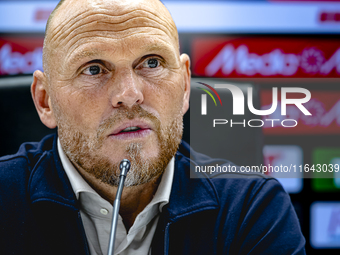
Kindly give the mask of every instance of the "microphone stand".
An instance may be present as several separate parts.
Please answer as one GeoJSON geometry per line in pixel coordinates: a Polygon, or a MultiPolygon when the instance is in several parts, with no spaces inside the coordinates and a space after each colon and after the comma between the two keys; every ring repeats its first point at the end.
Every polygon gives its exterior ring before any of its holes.
{"type": "Polygon", "coordinates": [[[113,255],[114,253],[114,249],[116,232],[118,219],[119,210],[120,204],[120,200],[124,186],[125,179],[128,171],[129,171],[131,165],[129,160],[125,159],[123,159],[120,164],[120,176],[119,183],[115,199],[113,205],[112,223],[111,228],[109,244],[108,251],[107,255],[113,255]]]}

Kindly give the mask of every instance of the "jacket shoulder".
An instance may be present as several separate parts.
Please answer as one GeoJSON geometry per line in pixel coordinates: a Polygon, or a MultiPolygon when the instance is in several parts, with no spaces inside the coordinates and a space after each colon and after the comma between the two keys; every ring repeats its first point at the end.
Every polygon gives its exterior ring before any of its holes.
{"type": "Polygon", "coordinates": [[[27,178],[31,171],[39,160],[43,154],[52,149],[55,135],[50,135],[45,137],[39,142],[31,142],[23,143],[20,147],[17,153],[0,157],[0,180],[2,187],[7,186],[13,183],[18,183],[23,179],[27,178]]]}
{"type": "Polygon", "coordinates": [[[241,167],[228,160],[219,158],[213,158],[195,151],[186,143],[182,142],[179,152],[182,156],[182,160],[188,162],[187,164],[190,169],[190,179],[206,179],[215,191],[216,195],[223,205],[227,200],[229,204],[234,200],[237,204],[240,199],[249,198],[250,199],[254,196],[259,196],[264,195],[268,192],[282,193],[288,196],[279,182],[274,178],[258,172],[249,172],[243,171],[241,167]]]}
{"type": "Polygon", "coordinates": [[[221,239],[226,241],[221,245],[223,248],[223,254],[227,253],[236,254],[273,254],[278,250],[285,251],[281,254],[305,254],[304,249],[305,240],[301,232],[300,226],[289,196],[285,191],[280,183],[274,178],[258,173],[252,173],[242,172],[240,168],[228,160],[220,159],[214,159],[196,152],[190,148],[187,144],[184,144],[184,152],[187,155],[181,154],[182,165],[190,169],[190,181],[197,181],[191,179],[200,179],[201,183],[209,184],[214,193],[219,206],[216,224],[223,232],[221,239]],[[215,166],[224,166],[227,168],[232,168],[236,171],[216,172],[212,173],[202,172],[197,174],[196,168],[204,165],[215,166]]]}

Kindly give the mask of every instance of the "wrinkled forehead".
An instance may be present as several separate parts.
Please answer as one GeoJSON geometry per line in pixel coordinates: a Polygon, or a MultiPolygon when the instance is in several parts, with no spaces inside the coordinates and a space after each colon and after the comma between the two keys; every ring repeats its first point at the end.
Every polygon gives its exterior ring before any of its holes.
{"type": "Polygon", "coordinates": [[[72,42],[80,38],[77,37],[106,36],[113,38],[120,39],[135,33],[143,33],[146,28],[150,34],[150,27],[155,34],[162,35],[167,40],[173,44],[178,48],[178,36],[176,27],[171,16],[163,4],[157,0],[121,0],[117,1],[113,0],[65,0],[56,12],[49,24],[48,32],[45,39],[53,48],[64,46],[63,44],[72,44],[72,42]]]}

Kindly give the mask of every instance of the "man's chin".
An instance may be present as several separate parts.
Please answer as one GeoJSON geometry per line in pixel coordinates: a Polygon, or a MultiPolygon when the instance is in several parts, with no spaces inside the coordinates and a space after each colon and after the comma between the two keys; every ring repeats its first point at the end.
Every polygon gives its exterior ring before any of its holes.
{"type": "MultiPolygon", "coordinates": [[[[161,175],[166,167],[166,166],[170,160],[165,160],[158,157],[154,158],[145,158],[134,155],[130,156],[124,157],[129,160],[131,164],[131,166],[126,178],[125,182],[125,186],[135,186],[144,184],[149,182],[161,175]]],[[[99,181],[103,182],[112,186],[118,186],[120,172],[119,167],[121,161],[111,164],[104,162],[106,161],[102,159],[101,166],[94,167],[101,170],[95,172],[91,171],[91,174],[95,176],[99,181]]]]}
{"type": "MultiPolygon", "coordinates": [[[[163,129],[159,128],[155,132],[156,137],[152,134],[144,139],[131,139],[129,143],[123,142],[123,143],[106,139],[108,136],[100,136],[90,137],[69,128],[59,128],[60,140],[65,152],[71,160],[78,166],[99,180],[113,186],[118,186],[120,172],[119,167],[120,162],[125,158],[131,160],[131,168],[127,176],[125,183],[126,186],[135,186],[149,182],[162,173],[171,159],[175,154],[181,139],[183,126],[181,117],[179,114],[171,124],[163,129]]],[[[110,122],[107,128],[104,124],[103,130],[110,130],[110,122]]]]}
{"type": "Polygon", "coordinates": [[[112,165],[116,165],[120,163],[123,159],[143,161],[153,161],[160,157],[160,147],[157,141],[153,142],[144,143],[139,141],[135,142],[129,142],[124,143],[106,146],[105,145],[99,150],[94,153],[104,155],[96,157],[104,157],[111,162],[112,165]]]}
{"type": "Polygon", "coordinates": [[[139,147],[142,152],[143,149],[143,153],[147,154],[150,152],[152,153],[149,155],[156,155],[151,151],[159,151],[159,147],[160,147],[158,139],[156,135],[152,135],[155,133],[152,133],[146,137],[141,138],[127,139],[118,139],[110,137],[108,137],[101,145],[100,143],[101,148],[100,149],[102,154],[106,154],[106,152],[114,151],[114,153],[116,159],[117,155],[118,152],[122,152],[122,154],[127,153],[133,146],[138,144],[139,147]]]}

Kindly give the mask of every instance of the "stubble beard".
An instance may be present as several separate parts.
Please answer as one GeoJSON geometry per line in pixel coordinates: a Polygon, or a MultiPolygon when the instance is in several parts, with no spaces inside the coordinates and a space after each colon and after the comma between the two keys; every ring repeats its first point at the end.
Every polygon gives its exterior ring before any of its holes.
{"type": "Polygon", "coordinates": [[[170,160],[175,154],[181,141],[183,130],[183,117],[179,112],[168,126],[163,126],[158,118],[145,110],[140,105],[136,105],[131,108],[123,108],[117,111],[115,115],[101,123],[95,136],[91,136],[83,133],[70,125],[66,118],[58,113],[58,135],[63,149],[70,160],[76,167],[80,167],[88,173],[104,183],[114,186],[118,186],[119,176],[120,172],[119,167],[120,162],[112,163],[110,158],[99,153],[108,132],[118,123],[125,119],[132,119],[136,118],[151,121],[154,125],[158,143],[159,153],[155,158],[145,158],[142,153],[149,148],[144,148],[143,143],[133,142],[128,144],[125,149],[127,156],[131,163],[131,168],[127,175],[125,182],[125,187],[140,185],[149,182],[163,173],[170,160]]]}

